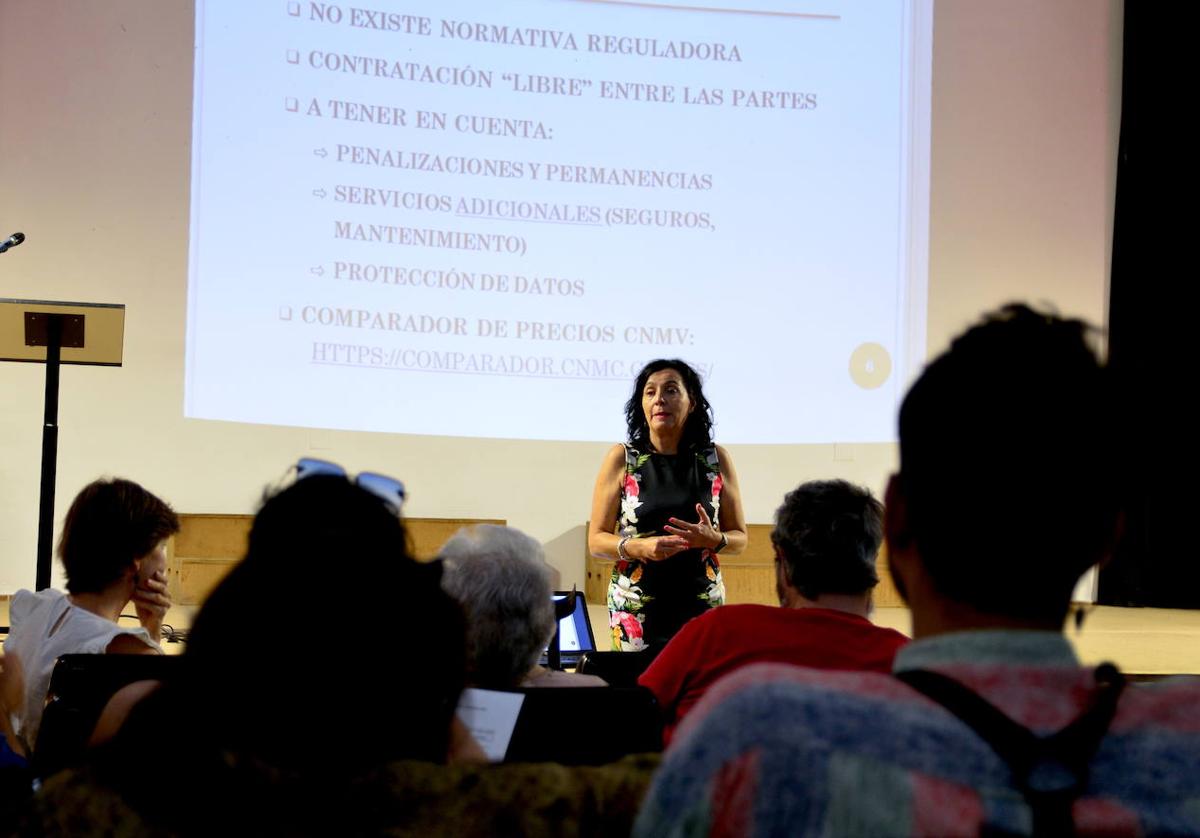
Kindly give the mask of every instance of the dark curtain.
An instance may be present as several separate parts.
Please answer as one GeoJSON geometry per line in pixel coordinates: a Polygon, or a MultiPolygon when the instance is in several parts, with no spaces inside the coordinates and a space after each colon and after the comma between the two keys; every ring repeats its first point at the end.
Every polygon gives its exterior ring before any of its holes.
{"type": "Polygon", "coordinates": [[[1194,35],[1197,16],[1193,5],[1130,2],[1125,3],[1121,123],[1109,306],[1109,360],[1117,383],[1118,401],[1113,407],[1127,421],[1130,450],[1113,452],[1113,467],[1129,469],[1125,530],[1112,562],[1101,571],[1099,600],[1102,604],[1189,608],[1200,608],[1200,579],[1196,523],[1197,447],[1196,396],[1200,359],[1196,358],[1200,329],[1192,291],[1199,272],[1192,254],[1197,219],[1193,160],[1200,150],[1197,138],[1194,35]]]}

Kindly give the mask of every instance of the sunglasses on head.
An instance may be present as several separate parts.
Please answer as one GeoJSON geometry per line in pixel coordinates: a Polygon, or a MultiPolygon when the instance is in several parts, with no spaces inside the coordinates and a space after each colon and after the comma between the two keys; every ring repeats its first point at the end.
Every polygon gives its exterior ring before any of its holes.
{"type": "MultiPolygon", "coordinates": [[[[352,481],[356,485],[380,498],[399,515],[406,496],[404,484],[397,479],[373,472],[361,472],[352,481]]],[[[324,460],[309,458],[301,458],[296,464],[296,481],[317,475],[337,476],[349,479],[347,471],[340,465],[324,460]]]]}

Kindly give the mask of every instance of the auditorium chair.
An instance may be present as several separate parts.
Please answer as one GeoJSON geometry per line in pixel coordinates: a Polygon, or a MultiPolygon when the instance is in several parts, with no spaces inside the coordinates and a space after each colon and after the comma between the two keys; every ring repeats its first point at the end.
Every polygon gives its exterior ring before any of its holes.
{"type": "Polygon", "coordinates": [[[638,677],[645,671],[661,649],[659,648],[633,652],[601,651],[588,651],[581,656],[576,669],[578,673],[598,676],[614,687],[631,687],[636,685],[638,677]]]}
{"type": "Polygon", "coordinates": [[[86,751],[88,741],[104,707],[112,696],[125,685],[142,680],[166,680],[178,671],[184,660],[180,656],[157,655],[72,654],[61,656],[57,661],[52,674],[45,707],[34,748],[32,766],[36,776],[43,779],[72,764],[86,751]]]}
{"type": "Polygon", "coordinates": [[[547,687],[516,690],[525,696],[505,757],[505,762],[553,762],[565,765],[601,765],[613,762],[627,755],[662,751],[662,727],[661,712],[653,694],[643,687],[547,687]]]}

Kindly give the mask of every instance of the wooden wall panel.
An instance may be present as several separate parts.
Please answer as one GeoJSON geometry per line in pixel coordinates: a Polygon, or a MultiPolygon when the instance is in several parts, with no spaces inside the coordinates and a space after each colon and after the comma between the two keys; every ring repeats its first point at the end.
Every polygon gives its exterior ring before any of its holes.
{"type": "MultiPolygon", "coordinates": [[[[179,605],[199,605],[245,553],[248,536],[253,519],[252,515],[185,514],[180,514],[181,530],[168,544],[168,585],[172,600],[179,605]]],[[[498,519],[464,519],[406,518],[405,522],[414,556],[420,560],[431,560],[450,536],[463,526],[484,523],[504,525],[506,521],[498,519]]]]}

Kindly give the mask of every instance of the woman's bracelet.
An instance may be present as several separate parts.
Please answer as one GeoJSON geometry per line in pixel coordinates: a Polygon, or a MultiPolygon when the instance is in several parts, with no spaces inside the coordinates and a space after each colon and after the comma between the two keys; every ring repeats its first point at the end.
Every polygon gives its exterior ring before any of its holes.
{"type": "Polygon", "coordinates": [[[623,536],[619,541],[617,547],[617,554],[619,559],[628,561],[631,559],[625,551],[625,546],[632,536],[623,536]]]}
{"type": "Polygon", "coordinates": [[[723,532],[719,533],[720,537],[720,541],[718,545],[714,548],[713,552],[714,554],[719,553],[727,546],[728,542],[727,535],[723,532]]]}

